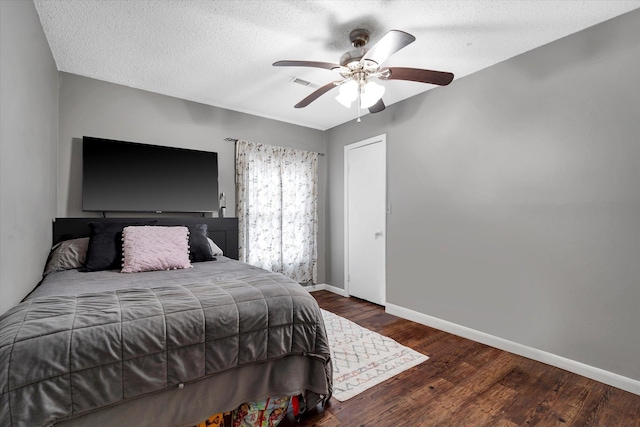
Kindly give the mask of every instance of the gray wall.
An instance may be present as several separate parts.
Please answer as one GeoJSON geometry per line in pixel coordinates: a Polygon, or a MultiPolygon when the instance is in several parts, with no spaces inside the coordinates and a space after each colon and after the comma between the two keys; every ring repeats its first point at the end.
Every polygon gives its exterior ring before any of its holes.
{"type": "MultiPolygon", "coordinates": [[[[219,165],[219,187],[227,196],[227,216],[233,216],[235,212],[235,150],[233,142],[223,141],[227,137],[250,140],[256,142],[322,152],[326,151],[325,134],[321,131],[153,93],[66,73],[60,73],[58,177],[58,203],[57,212],[59,217],[94,216],[98,214],[81,211],[82,150],[81,143],[83,135],[217,152],[219,165]]],[[[319,205],[318,280],[324,283],[326,163],[326,157],[319,157],[319,205]]]]}
{"type": "Polygon", "coordinates": [[[343,146],[378,134],[387,133],[388,197],[393,212],[387,218],[387,302],[632,378],[640,381],[640,132],[640,9],[534,50],[398,104],[373,117],[366,116],[360,124],[348,123],[328,131],[329,197],[327,267],[327,283],[343,287],[343,146]]]}
{"type": "Polygon", "coordinates": [[[51,241],[51,221],[56,211],[56,184],[58,72],[33,3],[29,1],[0,1],[0,314],[17,303],[37,284],[40,279],[51,241]]]}

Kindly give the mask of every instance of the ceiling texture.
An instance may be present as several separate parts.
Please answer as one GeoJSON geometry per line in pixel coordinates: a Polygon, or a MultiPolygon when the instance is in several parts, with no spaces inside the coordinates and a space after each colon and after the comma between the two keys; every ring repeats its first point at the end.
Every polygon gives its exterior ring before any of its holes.
{"type": "MultiPolygon", "coordinates": [[[[59,70],[157,93],[318,129],[325,130],[357,118],[356,106],[347,109],[336,101],[337,90],[332,90],[305,108],[297,109],[293,106],[319,87],[341,78],[336,72],[324,69],[271,66],[277,60],[300,60],[338,63],[341,55],[350,49],[349,32],[362,27],[370,32],[370,48],[389,30],[396,29],[413,34],[417,40],[386,60],[383,66],[423,68],[455,73],[455,80],[583,29],[640,7],[640,0],[490,1],[486,0],[430,1],[374,0],[369,1],[235,0],[34,0],[37,10],[56,63],[59,70]],[[292,81],[297,78],[313,83],[307,87],[292,81]]],[[[376,80],[386,88],[384,100],[387,106],[439,86],[415,82],[376,80]]]]}

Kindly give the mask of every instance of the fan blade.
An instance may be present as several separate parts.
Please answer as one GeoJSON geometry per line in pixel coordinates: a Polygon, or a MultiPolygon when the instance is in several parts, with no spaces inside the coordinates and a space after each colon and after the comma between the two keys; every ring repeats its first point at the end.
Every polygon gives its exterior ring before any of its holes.
{"type": "Polygon", "coordinates": [[[453,80],[454,76],[452,73],[422,69],[399,67],[392,67],[388,69],[390,73],[387,77],[383,75],[378,78],[385,80],[405,80],[433,84],[442,86],[446,86],[453,80]]]}
{"type": "Polygon", "coordinates": [[[305,107],[325,93],[332,89],[336,87],[341,81],[332,82],[325,85],[321,87],[312,93],[297,104],[296,103],[295,108],[303,108],[305,107]]]}
{"type": "Polygon", "coordinates": [[[370,107],[369,108],[369,112],[372,113],[377,113],[382,111],[386,108],[384,103],[382,99],[380,99],[377,103],[370,107]]]}
{"type": "Polygon", "coordinates": [[[275,66],[291,66],[308,67],[321,68],[325,69],[332,70],[336,68],[340,68],[340,65],[326,62],[304,61],[282,60],[284,61],[278,61],[272,64],[275,66]]]}
{"type": "Polygon", "coordinates": [[[368,60],[373,61],[380,65],[392,55],[416,40],[414,36],[405,32],[397,30],[391,30],[370,49],[361,60],[368,60]]]}

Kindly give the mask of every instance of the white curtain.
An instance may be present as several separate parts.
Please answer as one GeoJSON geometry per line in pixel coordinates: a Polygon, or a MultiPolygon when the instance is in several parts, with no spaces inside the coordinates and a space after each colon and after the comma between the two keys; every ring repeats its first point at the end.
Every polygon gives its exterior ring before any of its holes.
{"type": "Polygon", "coordinates": [[[264,269],[281,273],[301,283],[317,282],[317,170],[318,153],[243,141],[237,141],[236,146],[237,215],[239,219],[239,246],[240,260],[264,269]]]}

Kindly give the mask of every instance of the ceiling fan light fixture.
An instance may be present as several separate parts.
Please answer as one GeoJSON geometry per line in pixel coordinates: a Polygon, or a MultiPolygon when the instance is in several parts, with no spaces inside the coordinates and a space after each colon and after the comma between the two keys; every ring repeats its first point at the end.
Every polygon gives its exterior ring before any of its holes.
{"type": "Polygon", "coordinates": [[[358,84],[355,80],[351,80],[339,86],[339,93],[335,99],[347,108],[350,108],[352,103],[358,98],[358,84]]]}
{"type": "Polygon", "coordinates": [[[360,106],[365,109],[370,107],[377,103],[381,99],[385,92],[385,88],[384,86],[372,81],[368,81],[363,88],[360,98],[360,106]]]}
{"type": "Polygon", "coordinates": [[[343,80],[331,82],[317,89],[293,107],[302,109],[332,89],[340,87],[339,94],[335,99],[347,108],[351,108],[353,102],[357,100],[358,114],[358,123],[360,120],[360,110],[367,107],[370,113],[378,113],[386,109],[382,97],[385,92],[385,86],[370,81],[371,79],[411,81],[446,86],[454,79],[453,73],[414,68],[402,67],[380,68],[389,57],[415,41],[415,36],[400,30],[390,30],[372,48],[365,48],[369,40],[369,31],[362,29],[356,29],[350,33],[349,38],[355,49],[347,52],[341,56],[339,64],[325,62],[311,61],[287,60],[274,62],[273,66],[289,66],[312,67],[330,70],[339,73],[343,80]]]}
{"type": "Polygon", "coordinates": [[[351,105],[353,101],[351,100],[347,97],[341,95],[337,95],[335,99],[346,108],[351,108],[351,105]]]}

